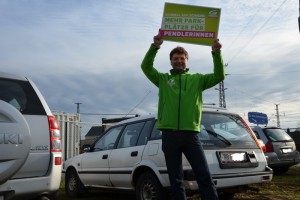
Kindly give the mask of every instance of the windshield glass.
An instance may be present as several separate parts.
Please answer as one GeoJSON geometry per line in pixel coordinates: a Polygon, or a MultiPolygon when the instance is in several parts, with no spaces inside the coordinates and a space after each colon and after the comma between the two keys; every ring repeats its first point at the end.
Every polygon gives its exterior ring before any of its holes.
{"type": "Polygon", "coordinates": [[[222,113],[207,113],[203,112],[201,126],[200,138],[204,146],[219,146],[219,145],[231,147],[245,148],[249,148],[251,146],[257,147],[253,137],[247,127],[242,121],[241,117],[237,115],[226,114],[222,113]]]}
{"type": "Polygon", "coordinates": [[[268,138],[273,142],[279,142],[292,141],[292,139],[284,130],[276,128],[271,128],[273,129],[264,129],[264,131],[268,138]]]}

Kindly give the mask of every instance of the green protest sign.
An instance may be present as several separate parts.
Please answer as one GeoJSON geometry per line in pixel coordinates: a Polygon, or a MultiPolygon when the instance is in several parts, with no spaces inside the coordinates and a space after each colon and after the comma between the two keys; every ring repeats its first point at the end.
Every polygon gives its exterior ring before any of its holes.
{"type": "Polygon", "coordinates": [[[165,3],[164,11],[161,25],[160,34],[164,40],[174,41],[194,44],[207,45],[211,46],[216,38],[218,38],[218,31],[221,12],[221,9],[217,8],[196,6],[179,4],[169,3],[165,3]]]}

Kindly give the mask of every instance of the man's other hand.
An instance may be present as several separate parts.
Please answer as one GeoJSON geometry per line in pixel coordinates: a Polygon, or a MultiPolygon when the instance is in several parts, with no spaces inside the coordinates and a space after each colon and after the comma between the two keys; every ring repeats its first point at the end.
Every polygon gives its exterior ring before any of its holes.
{"type": "Polygon", "coordinates": [[[215,52],[219,52],[221,50],[222,46],[222,45],[219,41],[219,39],[216,39],[214,42],[213,46],[212,47],[212,51],[215,52]]]}

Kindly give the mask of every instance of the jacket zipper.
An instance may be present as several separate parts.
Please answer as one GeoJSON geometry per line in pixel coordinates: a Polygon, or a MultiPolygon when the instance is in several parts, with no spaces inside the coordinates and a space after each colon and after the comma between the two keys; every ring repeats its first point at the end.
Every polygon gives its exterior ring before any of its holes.
{"type": "Polygon", "coordinates": [[[177,129],[179,132],[180,128],[180,115],[181,101],[181,86],[182,88],[181,79],[181,74],[179,74],[179,95],[178,99],[179,97],[178,110],[178,124],[177,129]]]}

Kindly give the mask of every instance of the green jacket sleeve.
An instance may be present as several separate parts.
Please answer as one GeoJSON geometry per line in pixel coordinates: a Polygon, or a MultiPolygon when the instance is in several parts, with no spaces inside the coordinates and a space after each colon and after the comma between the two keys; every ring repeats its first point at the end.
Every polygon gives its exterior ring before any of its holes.
{"type": "Polygon", "coordinates": [[[214,67],[214,73],[210,74],[205,74],[204,77],[204,82],[202,86],[203,86],[202,90],[204,90],[212,87],[219,83],[225,79],[225,70],[223,61],[222,57],[221,52],[214,53],[212,52],[213,61],[214,67]]]}
{"type": "Polygon", "coordinates": [[[160,73],[155,69],[153,65],[154,65],[154,60],[156,55],[158,51],[158,50],[155,46],[151,44],[151,45],[144,58],[141,65],[142,70],[148,79],[154,84],[158,87],[159,85],[159,75],[160,73]]]}

